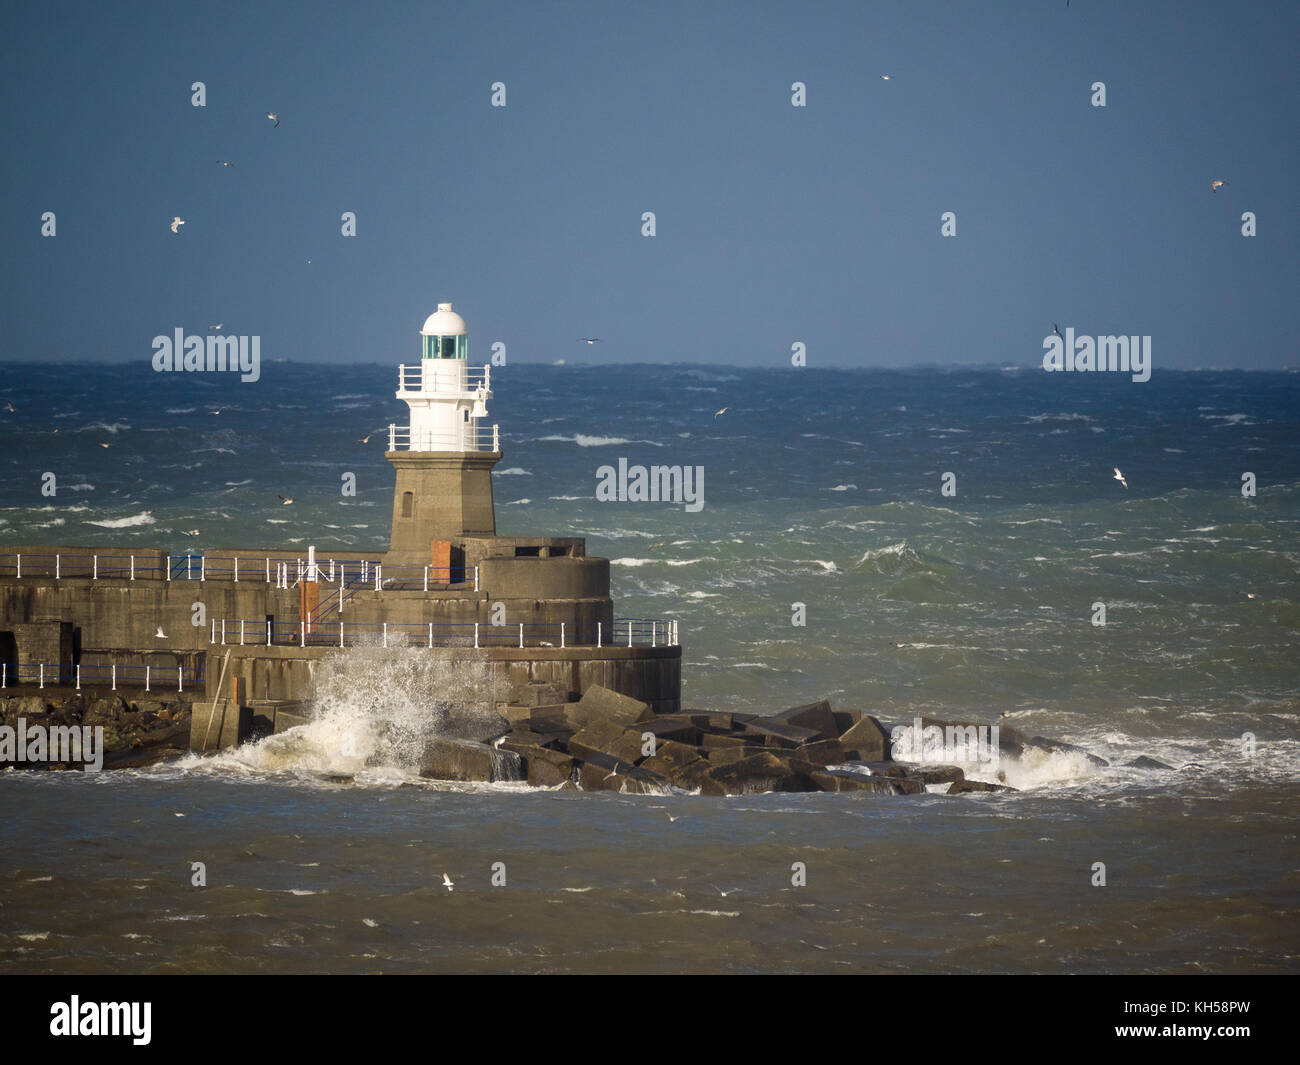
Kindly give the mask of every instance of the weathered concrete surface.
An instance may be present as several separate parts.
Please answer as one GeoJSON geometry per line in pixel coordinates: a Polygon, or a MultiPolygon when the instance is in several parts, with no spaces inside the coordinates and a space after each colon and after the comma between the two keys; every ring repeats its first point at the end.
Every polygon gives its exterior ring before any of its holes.
{"type": "Polygon", "coordinates": [[[525,779],[522,759],[517,752],[493,748],[485,744],[465,740],[436,738],[426,744],[419,771],[421,776],[446,781],[479,782],[520,781],[525,779]]]}

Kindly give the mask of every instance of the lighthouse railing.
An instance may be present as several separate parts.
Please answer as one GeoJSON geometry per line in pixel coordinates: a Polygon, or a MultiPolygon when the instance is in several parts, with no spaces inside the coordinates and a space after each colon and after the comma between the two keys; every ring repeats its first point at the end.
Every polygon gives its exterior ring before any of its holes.
{"type": "Polygon", "coordinates": [[[398,368],[398,392],[405,393],[470,396],[481,388],[490,393],[490,365],[473,368],[460,359],[425,359],[417,364],[401,364],[398,368]]]}
{"type": "Polygon", "coordinates": [[[389,451],[434,451],[455,452],[500,451],[499,425],[481,425],[471,422],[462,425],[459,432],[437,433],[430,431],[413,431],[409,425],[389,425],[389,451]]]}

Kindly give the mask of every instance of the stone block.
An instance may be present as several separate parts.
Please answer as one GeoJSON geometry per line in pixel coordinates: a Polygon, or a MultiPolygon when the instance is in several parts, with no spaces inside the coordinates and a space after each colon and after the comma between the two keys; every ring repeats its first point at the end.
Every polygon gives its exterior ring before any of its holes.
{"type": "Polygon", "coordinates": [[[839,733],[829,702],[824,699],[816,702],[788,709],[772,716],[766,720],[810,729],[816,733],[815,739],[836,739],[839,733]]]}
{"type": "Polygon", "coordinates": [[[565,715],[571,728],[579,730],[597,721],[605,721],[626,727],[653,719],[654,716],[648,704],[594,684],[586,691],[578,702],[565,704],[565,715]]]}
{"type": "Polygon", "coordinates": [[[426,744],[419,771],[422,777],[441,780],[483,782],[516,781],[524,779],[522,758],[517,752],[496,749],[485,744],[472,741],[437,737],[426,744]]]}
{"type": "Polygon", "coordinates": [[[883,761],[889,757],[889,737],[884,727],[875,718],[864,715],[839,737],[840,744],[849,759],[858,761],[871,762],[883,761]]]}
{"type": "Polygon", "coordinates": [[[780,757],[769,751],[726,765],[711,767],[701,785],[702,794],[721,795],[747,794],[784,791],[806,791],[813,787],[808,777],[794,770],[787,759],[780,757]]]}

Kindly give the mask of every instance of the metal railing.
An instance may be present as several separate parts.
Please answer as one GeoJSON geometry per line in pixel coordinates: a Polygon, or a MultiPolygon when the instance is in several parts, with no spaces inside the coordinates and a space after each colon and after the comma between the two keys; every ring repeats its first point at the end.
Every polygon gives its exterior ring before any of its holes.
{"type": "Polygon", "coordinates": [[[398,385],[399,392],[434,393],[442,395],[456,394],[467,396],[481,391],[486,399],[490,389],[490,363],[472,369],[464,359],[434,359],[422,359],[419,364],[399,364],[398,385]]]}
{"type": "Polygon", "coordinates": [[[482,451],[500,452],[499,425],[478,426],[474,421],[459,424],[458,429],[451,433],[440,433],[429,431],[413,432],[410,426],[389,425],[389,450],[473,452],[482,451]]]}
{"type": "Polygon", "coordinates": [[[177,556],[102,554],[76,554],[0,553],[0,577],[69,579],[192,580],[197,581],[220,580],[273,583],[284,589],[313,578],[322,584],[373,585],[375,589],[428,589],[473,582],[477,591],[478,567],[438,568],[427,566],[385,567],[375,560],[338,558],[316,559],[237,556],[225,557],[195,553],[177,556]]]}
{"type": "Polygon", "coordinates": [[[678,646],[679,633],[677,620],[651,619],[615,619],[611,629],[601,623],[572,625],[567,623],[523,623],[496,625],[477,623],[375,623],[347,622],[340,617],[334,621],[306,620],[285,623],[262,619],[212,619],[210,623],[210,643],[225,646],[344,646],[377,642],[386,647],[411,647],[458,646],[479,648],[492,647],[645,647],[678,646]]]}
{"type": "Polygon", "coordinates": [[[76,690],[80,690],[83,684],[102,686],[108,684],[113,691],[121,687],[142,688],[146,691],[185,690],[186,683],[192,687],[204,681],[203,665],[169,667],[122,665],[71,665],[36,663],[13,664],[0,662],[0,689],[23,684],[35,684],[41,688],[51,685],[75,685],[76,690]]]}

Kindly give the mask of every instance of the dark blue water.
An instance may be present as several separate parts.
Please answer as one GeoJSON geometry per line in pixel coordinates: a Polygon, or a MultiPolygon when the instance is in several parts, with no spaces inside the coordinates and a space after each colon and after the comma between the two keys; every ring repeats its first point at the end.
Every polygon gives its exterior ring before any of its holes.
{"type": "MultiPolygon", "coordinates": [[[[976,797],[776,796],[736,799],[446,792],[413,787],[401,774],[375,774],[348,788],[325,786],[310,774],[328,755],[227,758],[100,778],[0,775],[6,808],[25,812],[0,848],[0,964],[13,970],[232,969],[710,970],[1295,971],[1297,964],[1300,599],[1300,375],[1281,373],[1159,373],[1143,384],[1119,375],[1008,370],[822,371],[690,367],[508,366],[492,373],[505,456],[495,472],[498,532],[587,536],[589,553],[611,558],[617,615],[679,620],[688,706],[769,712],[820,697],[900,722],[920,713],[997,721],[1080,744],[1115,763],[1111,770],[1060,757],[1004,767],[1020,793],[976,797]],[[704,507],[596,500],[598,467],[619,462],[703,467],[704,507]],[[189,860],[207,852],[219,870],[203,893],[189,886],[189,860]],[[1121,767],[1138,753],[1201,769],[1167,773],[1121,767]],[[790,864],[814,855],[807,888],[790,885],[790,864]],[[507,887],[491,888],[488,869],[498,859],[511,871],[507,887]],[[1089,870],[1105,861],[1109,885],[1092,887],[1089,870]],[[466,887],[443,891],[444,870],[466,887]]],[[[377,428],[406,421],[391,366],[325,367],[268,362],[257,384],[134,368],[10,366],[0,409],[0,541],[91,546],[386,548],[393,478],[377,428]],[[40,495],[42,473],[56,474],[57,496],[40,495]],[[356,474],[357,496],[341,495],[344,474],[356,474]]]]}

